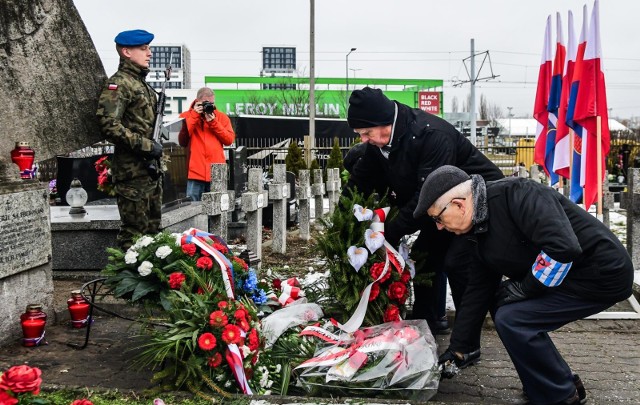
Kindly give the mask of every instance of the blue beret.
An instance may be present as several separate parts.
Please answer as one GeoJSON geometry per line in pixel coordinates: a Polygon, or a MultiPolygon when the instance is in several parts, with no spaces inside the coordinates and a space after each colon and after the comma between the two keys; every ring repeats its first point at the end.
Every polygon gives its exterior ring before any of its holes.
{"type": "Polygon", "coordinates": [[[118,34],[115,38],[115,44],[122,46],[138,46],[148,44],[154,39],[154,35],[144,30],[130,30],[128,31],[124,31],[118,34]]]}

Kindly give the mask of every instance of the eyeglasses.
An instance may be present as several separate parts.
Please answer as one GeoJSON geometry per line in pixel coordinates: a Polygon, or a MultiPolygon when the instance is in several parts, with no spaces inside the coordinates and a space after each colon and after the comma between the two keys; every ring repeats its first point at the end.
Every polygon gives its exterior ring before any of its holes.
{"type": "Polygon", "coordinates": [[[442,224],[442,219],[441,217],[442,215],[451,203],[456,199],[464,200],[467,198],[461,197],[458,197],[451,199],[443,208],[439,213],[437,216],[430,216],[431,219],[435,222],[439,224],[442,224]]]}

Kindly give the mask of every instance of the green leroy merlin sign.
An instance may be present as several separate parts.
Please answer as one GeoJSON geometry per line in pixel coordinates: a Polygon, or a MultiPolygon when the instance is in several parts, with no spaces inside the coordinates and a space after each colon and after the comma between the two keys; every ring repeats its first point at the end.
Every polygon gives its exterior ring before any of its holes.
{"type": "MultiPolygon", "coordinates": [[[[292,116],[309,116],[309,90],[291,89],[234,89],[216,88],[214,83],[206,84],[215,91],[215,103],[217,108],[230,116],[249,115],[292,116]]],[[[346,118],[348,93],[344,90],[328,90],[316,89],[315,94],[315,115],[319,118],[346,118]]],[[[167,89],[167,104],[165,108],[165,121],[170,121],[177,118],[179,114],[189,109],[191,104],[196,97],[197,89],[167,89]]],[[[416,108],[420,106],[418,88],[416,91],[406,90],[396,90],[384,91],[388,98],[416,108]]],[[[442,92],[434,92],[440,95],[438,102],[442,104],[442,92]]],[[[252,78],[259,80],[270,79],[274,78],[252,78]]],[[[442,111],[441,107],[438,112],[442,111]]]]}

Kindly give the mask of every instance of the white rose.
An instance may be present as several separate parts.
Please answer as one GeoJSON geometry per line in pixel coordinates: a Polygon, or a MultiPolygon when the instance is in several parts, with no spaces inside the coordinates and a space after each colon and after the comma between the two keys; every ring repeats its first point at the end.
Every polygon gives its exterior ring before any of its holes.
{"type": "Polygon", "coordinates": [[[139,253],[134,250],[130,249],[129,249],[125,255],[124,258],[126,264],[133,264],[137,262],[137,258],[139,254],[139,253]]]}
{"type": "Polygon", "coordinates": [[[145,261],[138,267],[138,271],[140,275],[144,277],[152,273],[153,264],[149,261],[145,261]]]}
{"type": "Polygon", "coordinates": [[[171,248],[165,245],[160,247],[156,250],[155,254],[158,258],[163,259],[167,257],[172,252],[171,248]]]}

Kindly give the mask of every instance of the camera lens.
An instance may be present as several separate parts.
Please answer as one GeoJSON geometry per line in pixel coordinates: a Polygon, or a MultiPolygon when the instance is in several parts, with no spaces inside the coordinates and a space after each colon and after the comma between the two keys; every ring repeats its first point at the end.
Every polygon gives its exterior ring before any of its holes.
{"type": "Polygon", "coordinates": [[[208,114],[212,114],[215,109],[215,105],[213,103],[206,101],[205,100],[202,104],[203,112],[208,114]]]}

